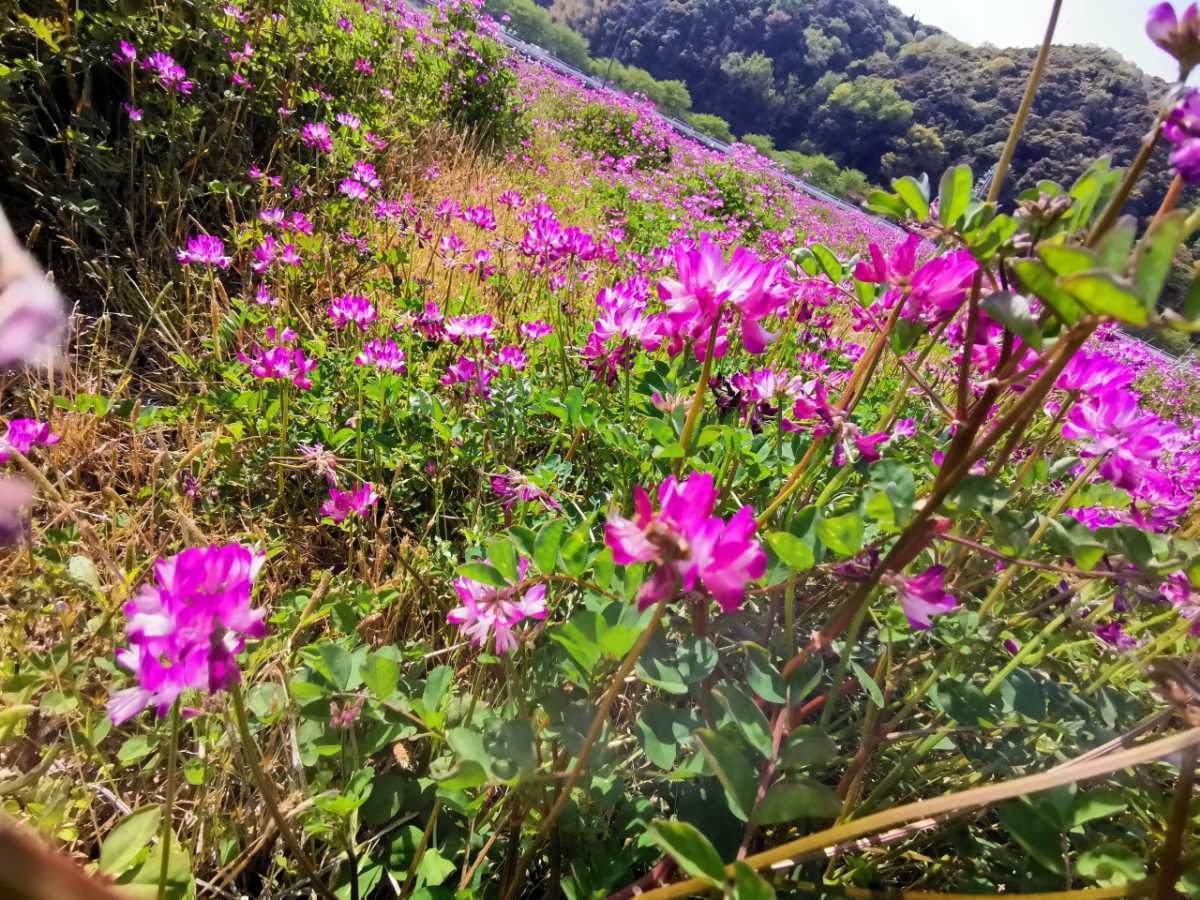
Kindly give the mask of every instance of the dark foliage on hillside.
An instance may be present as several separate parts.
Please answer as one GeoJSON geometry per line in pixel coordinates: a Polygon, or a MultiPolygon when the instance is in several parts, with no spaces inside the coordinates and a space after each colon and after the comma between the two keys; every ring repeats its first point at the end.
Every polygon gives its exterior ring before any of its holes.
{"type": "MultiPolygon", "coordinates": [[[[724,116],[735,133],[769,134],[777,148],[824,154],[882,184],[899,175],[929,172],[934,179],[945,166],[966,161],[981,174],[997,159],[1035,54],[1035,49],[972,48],[881,0],[557,0],[552,10],[585,35],[594,58],[602,59],[615,50],[618,61],[644,68],[658,79],[678,79],[688,86],[695,110],[724,116]]],[[[1150,123],[1153,103],[1166,87],[1111,51],[1091,46],[1056,46],[1052,52],[1048,69],[1019,149],[1006,198],[1044,178],[1069,183],[1091,160],[1110,153],[1118,165],[1130,161],[1150,123]]],[[[1169,183],[1165,151],[1160,150],[1133,209],[1147,215],[1169,183]]]]}

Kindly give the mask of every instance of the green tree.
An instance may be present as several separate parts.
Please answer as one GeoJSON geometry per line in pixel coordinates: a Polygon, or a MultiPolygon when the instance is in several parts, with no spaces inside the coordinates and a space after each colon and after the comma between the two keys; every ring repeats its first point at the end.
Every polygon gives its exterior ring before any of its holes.
{"type": "Polygon", "coordinates": [[[730,128],[729,123],[719,116],[706,113],[693,113],[687,117],[687,122],[696,129],[716,139],[730,143],[734,142],[734,135],[730,128]]]}

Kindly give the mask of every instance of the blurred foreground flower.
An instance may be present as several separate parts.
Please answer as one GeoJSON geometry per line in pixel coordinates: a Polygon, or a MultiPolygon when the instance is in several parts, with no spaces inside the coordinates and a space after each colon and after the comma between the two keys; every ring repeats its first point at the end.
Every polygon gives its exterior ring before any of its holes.
{"type": "MultiPolygon", "coordinates": [[[[0,207],[0,371],[22,364],[38,366],[51,364],[57,357],[66,323],[63,301],[57,289],[47,280],[32,256],[20,244],[0,207]]],[[[23,479],[0,479],[0,548],[15,543],[26,531],[24,512],[33,498],[33,487],[23,479]]],[[[22,434],[16,420],[10,424],[6,445],[22,434]]],[[[44,443],[54,443],[58,438],[46,429],[44,443]]],[[[3,461],[7,461],[8,454],[4,452],[3,461]]]]}

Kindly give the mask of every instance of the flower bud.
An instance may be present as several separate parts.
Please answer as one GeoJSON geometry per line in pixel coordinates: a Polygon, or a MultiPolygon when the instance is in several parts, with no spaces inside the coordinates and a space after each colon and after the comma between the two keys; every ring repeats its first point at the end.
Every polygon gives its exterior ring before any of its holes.
{"type": "Polygon", "coordinates": [[[1146,32],[1155,44],[1173,56],[1180,64],[1180,81],[1184,81],[1191,70],[1200,60],[1200,13],[1196,3],[1191,3],[1178,19],[1171,3],[1162,2],[1151,9],[1146,26],[1146,32]]]}

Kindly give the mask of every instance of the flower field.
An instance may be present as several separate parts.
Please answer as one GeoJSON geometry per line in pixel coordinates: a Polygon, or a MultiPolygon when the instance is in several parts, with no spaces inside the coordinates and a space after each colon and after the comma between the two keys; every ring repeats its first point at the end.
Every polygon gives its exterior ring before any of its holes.
{"type": "MultiPolygon", "coordinates": [[[[13,229],[0,216],[0,638],[0,897],[620,898],[1021,894],[1087,898],[1200,893],[1193,792],[1200,710],[1192,657],[1200,627],[1200,370],[1129,335],[1200,331],[1200,286],[1165,297],[1175,255],[1200,222],[1180,198],[1200,152],[1199,100],[1178,85],[1147,118],[1146,158],[1165,142],[1179,177],[1151,223],[1121,214],[1147,160],[1098,161],[1071,185],[1048,184],[1001,205],[1002,165],[986,195],[962,164],[931,181],[900,178],[861,215],[816,202],[746,144],[725,157],[676,135],[647,102],[581,86],[504,50],[494,22],[466,0],[419,11],[391,1],[296,0],[277,6],[147,3],[136,12],[89,0],[77,17],[35,8],[0,21],[0,197],[13,229]]],[[[1200,56],[1200,18],[1159,6],[1147,32],[1187,70],[1200,56]]]]}

